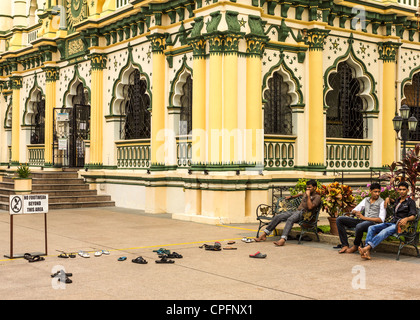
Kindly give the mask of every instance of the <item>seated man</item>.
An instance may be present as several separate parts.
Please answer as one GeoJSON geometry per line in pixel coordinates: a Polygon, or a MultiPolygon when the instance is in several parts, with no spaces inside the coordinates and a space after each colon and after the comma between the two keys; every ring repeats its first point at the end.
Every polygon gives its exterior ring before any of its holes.
{"type": "MultiPolygon", "coordinates": [[[[415,201],[408,196],[409,186],[407,182],[401,182],[398,187],[398,191],[400,196],[396,201],[396,204],[394,208],[394,214],[391,222],[386,222],[369,227],[366,239],[366,248],[359,248],[359,252],[362,258],[369,260],[371,260],[370,251],[378,245],[389,236],[397,232],[397,228],[406,225],[410,221],[415,220],[417,214],[415,201]]],[[[389,197],[385,201],[385,206],[390,202],[389,197]]]]}
{"type": "MultiPolygon", "coordinates": [[[[274,243],[275,245],[282,246],[284,245],[287,239],[289,233],[292,228],[293,224],[299,222],[302,218],[304,212],[311,211],[317,208],[321,203],[321,196],[316,192],[317,184],[316,180],[311,180],[306,183],[306,192],[303,196],[301,203],[297,210],[287,211],[280,213],[273,217],[273,218],[264,231],[255,241],[259,242],[261,241],[265,241],[267,236],[273,231],[280,222],[287,221],[285,226],[280,240],[274,243]]],[[[302,196],[302,194],[295,196],[302,196]]],[[[288,197],[286,199],[290,198],[292,197],[288,197]]]]}
{"type": "Polygon", "coordinates": [[[352,253],[357,251],[364,233],[368,230],[369,226],[379,223],[384,223],[386,216],[386,211],[384,205],[384,200],[380,197],[381,187],[379,183],[373,183],[370,187],[371,196],[364,199],[350,213],[356,217],[342,216],[337,218],[336,222],[342,247],[339,253],[352,253]],[[346,227],[353,228],[355,227],[355,237],[353,246],[349,249],[348,239],[346,231],[346,227]],[[365,213],[363,216],[361,212],[364,208],[365,213]]]}

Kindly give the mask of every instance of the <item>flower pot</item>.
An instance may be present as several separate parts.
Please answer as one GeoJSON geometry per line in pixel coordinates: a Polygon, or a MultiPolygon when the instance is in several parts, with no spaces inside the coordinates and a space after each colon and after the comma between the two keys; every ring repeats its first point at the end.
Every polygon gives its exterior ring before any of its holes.
{"type": "Polygon", "coordinates": [[[15,178],[14,181],[14,190],[16,194],[20,195],[27,194],[31,194],[32,190],[32,179],[30,178],[15,178]]]}
{"type": "Polygon", "coordinates": [[[336,222],[337,217],[328,217],[328,218],[330,225],[330,234],[335,235],[339,235],[337,227],[336,222]]]}

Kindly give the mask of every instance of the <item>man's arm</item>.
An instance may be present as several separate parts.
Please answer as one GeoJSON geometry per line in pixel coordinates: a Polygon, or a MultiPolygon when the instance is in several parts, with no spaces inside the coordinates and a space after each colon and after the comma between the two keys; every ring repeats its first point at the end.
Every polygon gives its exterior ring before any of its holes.
{"type": "Polygon", "coordinates": [[[307,192],[307,206],[309,211],[313,211],[312,210],[320,205],[321,199],[320,195],[316,193],[314,199],[314,201],[311,200],[311,197],[309,192],[307,192]]]}

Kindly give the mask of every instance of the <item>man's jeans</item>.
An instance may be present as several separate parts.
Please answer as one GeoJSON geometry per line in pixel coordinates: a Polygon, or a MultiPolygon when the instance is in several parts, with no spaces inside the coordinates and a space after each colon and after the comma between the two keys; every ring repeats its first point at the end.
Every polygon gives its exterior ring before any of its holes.
{"type": "Polygon", "coordinates": [[[286,224],[283,230],[283,232],[281,238],[283,238],[287,240],[287,237],[291,230],[293,226],[293,224],[299,222],[302,218],[302,216],[303,210],[296,210],[292,211],[286,211],[276,215],[271,221],[268,225],[266,229],[263,231],[268,235],[272,234],[271,233],[279,223],[286,221],[286,224]]]}
{"type": "Polygon", "coordinates": [[[396,224],[394,223],[384,223],[375,225],[369,227],[368,232],[365,243],[368,244],[373,248],[377,246],[384,240],[388,237],[396,233],[396,224]]]}
{"type": "Polygon", "coordinates": [[[360,246],[364,231],[367,232],[369,227],[375,224],[374,222],[361,220],[361,219],[352,218],[352,217],[341,216],[337,218],[336,223],[339,234],[340,241],[343,247],[345,246],[349,247],[348,239],[345,227],[351,228],[355,228],[355,233],[354,246],[360,246]]]}

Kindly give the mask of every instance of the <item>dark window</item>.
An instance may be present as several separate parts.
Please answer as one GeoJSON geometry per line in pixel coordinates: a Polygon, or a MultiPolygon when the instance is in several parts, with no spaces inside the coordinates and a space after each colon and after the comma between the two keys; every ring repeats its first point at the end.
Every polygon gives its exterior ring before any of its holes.
{"type": "Polygon", "coordinates": [[[180,135],[186,135],[191,133],[192,129],[192,106],[193,84],[192,77],[189,75],[186,80],[186,82],[183,86],[183,94],[181,98],[181,105],[180,122],[180,126],[179,131],[180,135]]]}
{"type": "Polygon", "coordinates": [[[125,140],[134,139],[149,139],[151,134],[151,118],[149,110],[150,106],[150,99],[146,92],[147,90],[147,81],[140,79],[140,72],[136,70],[131,73],[129,80],[129,84],[124,86],[123,91],[125,99],[122,105],[122,116],[123,114],[121,129],[121,139],[125,140]]]}
{"type": "Polygon", "coordinates": [[[44,144],[45,140],[45,100],[40,91],[37,95],[36,101],[34,103],[34,112],[31,119],[31,144],[44,144]]]}
{"type": "Polygon", "coordinates": [[[292,123],[292,119],[291,98],[288,94],[289,90],[289,85],[285,83],[282,76],[277,71],[268,82],[268,89],[265,93],[264,97],[267,102],[266,102],[264,110],[264,126],[265,134],[276,134],[291,135],[293,130],[292,123]]]}
{"type": "MultiPolygon", "coordinates": [[[[411,84],[404,87],[404,94],[405,98],[400,105],[406,105],[410,107],[410,116],[413,116],[420,120],[420,73],[416,73],[413,77],[411,84]]],[[[417,130],[414,132],[410,132],[410,141],[420,141],[420,126],[417,126],[417,130]]]]}
{"type": "Polygon", "coordinates": [[[364,139],[363,103],[362,99],[358,96],[361,90],[361,86],[358,80],[353,77],[353,71],[347,62],[343,62],[338,65],[337,72],[330,75],[328,79],[329,86],[333,89],[326,95],[326,102],[328,107],[327,114],[327,137],[336,138],[345,138],[364,139]]]}

